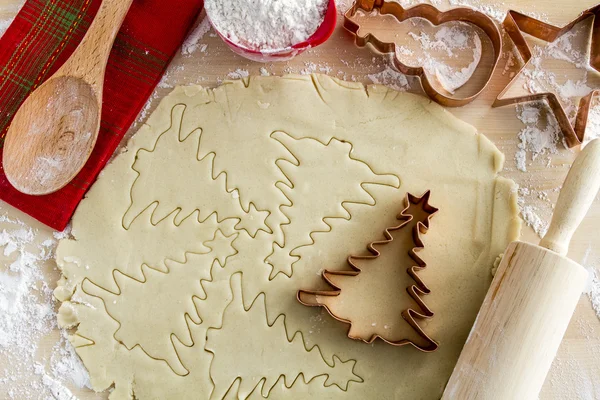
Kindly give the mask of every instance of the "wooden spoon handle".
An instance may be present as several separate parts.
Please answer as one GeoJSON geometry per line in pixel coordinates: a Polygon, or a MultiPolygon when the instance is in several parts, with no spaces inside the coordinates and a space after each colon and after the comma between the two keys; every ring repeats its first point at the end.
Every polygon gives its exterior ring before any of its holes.
{"type": "Polygon", "coordinates": [[[540,243],[541,246],[560,254],[566,256],[568,252],[570,242],[574,233],[581,223],[588,211],[600,189],[600,139],[596,139],[589,143],[575,161],[565,182],[555,209],[551,225],[547,233],[540,243]]]}
{"type": "Polygon", "coordinates": [[[98,89],[102,87],[107,62],[116,37],[131,5],[134,0],[103,0],[101,5],[95,17],[86,34],[78,47],[69,59],[54,76],[72,76],[83,79],[90,84],[98,96],[101,96],[101,90],[98,89]]]}

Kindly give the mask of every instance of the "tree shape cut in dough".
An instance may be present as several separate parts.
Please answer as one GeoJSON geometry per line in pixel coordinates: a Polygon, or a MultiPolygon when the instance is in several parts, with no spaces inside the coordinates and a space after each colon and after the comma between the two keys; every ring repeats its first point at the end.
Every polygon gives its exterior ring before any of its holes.
{"type": "Polygon", "coordinates": [[[186,375],[190,371],[181,363],[174,346],[174,339],[186,346],[192,346],[193,342],[188,325],[190,321],[196,324],[202,323],[197,304],[206,298],[201,281],[212,281],[211,269],[215,263],[224,266],[228,257],[235,255],[237,251],[233,245],[238,233],[226,238],[221,231],[217,231],[213,240],[204,244],[211,250],[204,254],[188,254],[186,262],[182,263],[167,261],[168,272],[158,271],[147,266],[143,267],[144,280],[138,281],[118,271],[114,271],[114,278],[119,288],[119,292],[113,293],[87,280],[83,282],[83,289],[87,294],[101,298],[104,301],[108,314],[121,325],[114,335],[115,339],[122,343],[129,349],[139,346],[152,358],[166,361],[177,375],[186,375]],[[177,312],[173,312],[173,304],[177,305],[177,312]]]}
{"type": "MultiPolygon", "coordinates": [[[[281,214],[280,206],[286,203],[286,198],[273,184],[286,178],[277,167],[275,161],[281,159],[291,160],[293,158],[285,147],[271,137],[273,130],[269,129],[269,124],[254,123],[255,114],[237,113],[248,106],[237,103],[239,99],[234,96],[229,97],[227,93],[228,88],[224,87],[224,91],[219,94],[214,104],[223,108],[215,109],[209,109],[211,113],[223,114],[224,119],[215,124],[204,126],[198,156],[202,158],[214,153],[213,174],[227,173],[228,187],[239,190],[239,200],[244,207],[249,207],[253,203],[259,210],[266,210],[270,213],[266,220],[266,224],[277,237],[281,237],[280,225],[286,221],[285,215],[281,214]]],[[[189,116],[184,116],[184,124],[189,125],[187,119],[194,118],[192,112],[189,116]]],[[[213,120],[213,115],[202,115],[206,119],[213,120]]],[[[259,119],[264,121],[265,117],[259,119]]]]}
{"type": "Polygon", "coordinates": [[[408,194],[406,200],[406,209],[396,217],[402,224],[385,230],[385,239],[368,245],[368,249],[371,254],[363,256],[349,256],[348,261],[352,271],[323,271],[323,278],[336,290],[328,291],[298,291],[298,298],[301,303],[310,306],[323,306],[334,318],[350,324],[348,337],[371,343],[378,337],[390,344],[399,346],[410,344],[423,351],[435,351],[439,345],[427,336],[415,319],[433,318],[433,313],[421,299],[421,295],[429,294],[430,290],[416,273],[425,268],[425,263],[416,253],[425,247],[419,235],[428,231],[430,218],[439,210],[429,204],[430,192],[426,192],[421,198],[408,194]]]}
{"type": "MultiPolygon", "coordinates": [[[[202,286],[206,294],[204,299],[200,300],[195,298],[196,308],[203,321],[199,325],[187,317],[187,323],[194,346],[183,343],[174,337],[173,344],[181,362],[190,372],[184,379],[193,381],[196,387],[192,399],[209,399],[214,387],[210,379],[210,365],[213,357],[212,353],[205,349],[207,332],[208,328],[222,326],[222,319],[224,311],[232,300],[232,296],[229,279],[216,279],[218,273],[213,266],[213,281],[202,281],[202,286]]],[[[185,396],[180,396],[176,393],[172,393],[170,398],[185,398],[185,396]]],[[[185,385],[179,385],[178,389],[184,390],[185,385]]]]}
{"type": "MultiPolygon", "coordinates": [[[[201,223],[195,213],[176,226],[174,213],[154,226],[150,221],[152,211],[148,209],[136,218],[128,229],[124,229],[120,224],[118,229],[111,228],[110,234],[86,235],[86,231],[79,233],[77,240],[62,240],[57,250],[57,262],[66,277],[80,273],[81,269],[86,269],[86,277],[97,285],[111,291],[117,291],[118,287],[113,278],[112,269],[138,280],[144,280],[141,266],[145,264],[164,272],[168,271],[165,260],[185,262],[187,252],[201,254],[211,252],[204,244],[213,238],[217,229],[230,234],[237,220],[228,220],[218,224],[215,214],[201,223]],[[82,243],[90,239],[100,251],[89,251],[82,243]]],[[[106,224],[105,215],[99,213],[88,216],[88,222],[100,226],[106,224]]],[[[58,298],[63,300],[71,295],[74,288],[62,286],[54,293],[58,298]]]]}
{"type": "Polygon", "coordinates": [[[352,157],[352,144],[335,139],[326,144],[310,138],[297,140],[282,132],[275,132],[272,137],[282,143],[296,158],[295,162],[284,160],[278,160],[277,164],[288,180],[289,184],[278,182],[278,187],[285,195],[289,201],[287,205],[281,207],[289,222],[282,226],[284,234],[284,244],[274,243],[273,252],[266,260],[273,268],[270,279],[274,279],[280,272],[291,278],[294,263],[301,257],[295,251],[302,247],[314,244],[313,234],[319,232],[330,232],[332,226],[326,221],[332,218],[350,220],[351,215],[346,205],[350,203],[374,206],[376,202],[368,189],[368,185],[384,185],[398,188],[400,184],[399,177],[390,174],[384,175],[376,174],[367,164],[352,157]]]}
{"type": "Polygon", "coordinates": [[[234,274],[231,279],[231,290],[234,298],[224,312],[222,328],[212,328],[208,330],[206,349],[214,355],[210,370],[215,389],[212,398],[230,398],[245,399],[258,390],[264,398],[268,397],[271,390],[283,378],[286,387],[292,387],[300,379],[310,383],[317,377],[326,376],[324,387],[347,392],[350,382],[363,382],[362,378],[354,373],[355,360],[342,361],[335,356],[330,364],[325,360],[318,346],[308,349],[301,332],[296,332],[290,339],[285,324],[285,315],[280,315],[270,326],[267,320],[264,293],[257,297],[248,310],[243,305],[241,282],[241,274],[234,274]],[[260,343],[269,342],[269,348],[265,351],[260,343]],[[237,396],[231,396],[234,390],[237,396]]]}
{"type": "Polygon", "coordinates": [[[268,230],[264,220],[269,216],[269,211],[260,211],[251,203],[245,210],[241,204],[239,191],[228,188],[226,172],[215,173],[214,167],[215,153],[209,153],[200,158],[199,155],[202,130],[198,128],[182,138],[181,126],[186,109],[185,105],[178,105],[173,108],[171,118],[171,126],[167,131],[160,135],[152,149],[142,148],[138,150],[135,162],[132,168],[139,174],[131,190],[131,205],[124,217],[124,226],[129,227],[132,221],[147,208],[153,207],[152,222],[156,223],[177,210],[175,221],[176,225],[196,210],[200,221],[207,219],[213,213],[217,214],[219,222],[227,218],[235,218],[241,220],[237,227],[243,227],[253,237],[259,229],[268,230]],[[190,182],[202,182],[191,186],[190,182]]]}

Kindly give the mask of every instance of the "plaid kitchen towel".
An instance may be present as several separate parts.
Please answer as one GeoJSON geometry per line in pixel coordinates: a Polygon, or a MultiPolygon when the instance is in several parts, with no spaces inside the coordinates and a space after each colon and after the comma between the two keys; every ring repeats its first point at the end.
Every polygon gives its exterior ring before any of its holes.
{"type": "MultiPolygon", "coordinates": [[[[203,0],[135,0],[118,35],[108,63],[104,91],[102,121],[98,140],[90,159],[77,177],[65,188],[54,194],[38,197],[21,194],[12,187],[5,176],[0,159],[0,199],[16,207],[54,229],[61,230],[65,228],[79,203],[109,159],[146,102],[201,11],[203,0]]],[[[28,0],[0,41],[0,157],[5,134],[15,113],[29,94],[56,71],[77,47],[99,8],[101,0],[28,0]]]]}

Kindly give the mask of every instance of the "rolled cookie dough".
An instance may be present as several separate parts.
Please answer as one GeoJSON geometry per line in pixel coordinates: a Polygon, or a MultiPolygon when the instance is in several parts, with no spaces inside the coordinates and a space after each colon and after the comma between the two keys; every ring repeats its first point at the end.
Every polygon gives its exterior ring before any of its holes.
{"type": "Polygon", "coordinates": [[[80,206],[73,220],[73,239],[61,241],[56,255],[63,275],[55,294],[63,302],[59,313],[60,326],[77,328],[71,339],[88,370],[94,390],[102,391],[114,386],[110,399],[258,399],[262,397],[285,399],[438,399],[450,374],[489,285],[494,260],[519,233],[515,184],[497,175],[505,158],[488,139],[425,98],[384,88],[340,81],[324,75],[251,78],[208,90],[196,86],[176,88],[162,103],[114,162],[107,167],[80,206]],[[323,309],[304,307],[296,301],[296,290],[325,288],[320,271],[347,269],[346,256],[365,253],[367,244],[379,238],[403,208],[407,191],[417,195],[431,189],[431,204],[440,209],[424,239],[423,257],[429,267],[419,274],[433,292],[423,298],[436,315],[422,327],[441,344],[437,352],[425,354],[410,346],[392,347],[378,340],[372,346],[346,338],[348,326],[331,318],[323,309]]]}

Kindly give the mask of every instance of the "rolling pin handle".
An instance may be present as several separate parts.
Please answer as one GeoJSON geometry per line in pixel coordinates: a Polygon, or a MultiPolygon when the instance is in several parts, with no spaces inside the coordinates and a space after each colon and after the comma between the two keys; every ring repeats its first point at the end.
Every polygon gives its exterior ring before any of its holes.
{"type": "Polygon", "coordinates": [[[583,220],[600,189],[600,139],[595,139],[587,145],[575,161],[568,175],[558,200],[550,227],[547,233],[539,245],[563,256],[567,255],[572,236],[583,220]]]}

